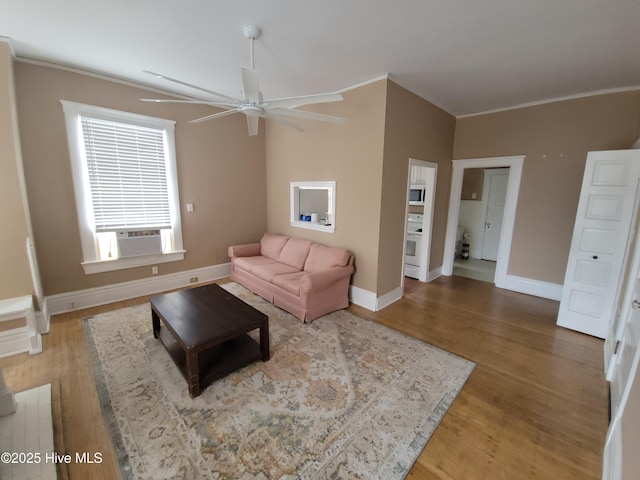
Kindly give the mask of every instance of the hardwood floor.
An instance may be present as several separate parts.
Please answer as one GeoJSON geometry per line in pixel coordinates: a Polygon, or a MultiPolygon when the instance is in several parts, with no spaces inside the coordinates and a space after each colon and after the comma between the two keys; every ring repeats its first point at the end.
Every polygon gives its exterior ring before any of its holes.
{"type": "MultiPolygon", "coordinates": [[[[349,308],[353,313],[383,324],[475,362],[477,367],[430,440],[407,478],[412,479],[579,479],[600,478],[601,457],[607,425],[608,392],[602,369],[602,340],[556,327],[557,302],[497,289],[491,284],[460,277],[442,277],[411,291],[401,300],[381,311],[374,313],[354,305],[349,308]]],[[[101,464],[69,464],[70,479],[112,479],[118,475],[99,404],[81,322],[87,315],[148,301],[144,298],[53,317],[50,334],[43,336],[43,353],[35,356],[25,354],[0,360],[5,379],[15,392],[47,383],[59,383],[59,398],[53,399],[61,405],[65,453],[101,452],[104,460],[101,464]]]]}

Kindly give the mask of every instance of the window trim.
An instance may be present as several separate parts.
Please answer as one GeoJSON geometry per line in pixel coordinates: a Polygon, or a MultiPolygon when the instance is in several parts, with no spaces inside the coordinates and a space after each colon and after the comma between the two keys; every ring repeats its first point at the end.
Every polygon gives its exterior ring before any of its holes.
{"type": "Polygon", "coordinates": [[[175,129],[175,121],[158,118],[63,100],[60,100],[63,105],[69,148],[79,230],[83,256],[82,266],[86,274],[91,274],[183,260],[186,252],[183,247],[174,135],[175,129]],[[88,177],[88,171],[82,139],[81,115],[165,130],[164,135],[166,145],[167,179],[172,225],[172,236],[173,250],[167,253],[105,260],[98,259],[97,241],[93,227],[93,214],[88,177]]]}
{"type": "Polygon", "coordinates": [[[336,223],[336,181],[297,181],[295,182],[290,182],[290,225],[294,227],[302,228],[331,233],[335,233],[336,223]],[[299,191],[301,188],[318,189],[325,189],[329,191],[329,195],[331,199],[331,212],[329,212],[332,218],[331,226],[299,220],[299,191]]]}

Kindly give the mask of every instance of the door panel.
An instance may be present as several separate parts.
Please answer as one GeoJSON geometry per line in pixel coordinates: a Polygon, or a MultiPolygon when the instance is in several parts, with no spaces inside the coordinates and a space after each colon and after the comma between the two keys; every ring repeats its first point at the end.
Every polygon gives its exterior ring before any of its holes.
{"type": "Polygon", "coordinates": [[[603,454],[603,472],[602,479],[607,480],[620,480],[640,478],[640,458],[638,454],[640,447],[640,438],[637,434],[640,430],[640,375],[639,371],[640,353],[639,347],[640,335],[640,249],[636,240],[633,264],[633,268],[629,271],[630,282],[633,282],[633,293],[631,299],[625,294],[626,300],[631,302],[627,305],[624,329],[617,355],[613,362],[616,366],[611,383],[611,405],[612,421],[609,428],[603,454]]]}
{"type": "Polygon", "coordinates": [[[489,175],[489,186],[486,217],[481,258],[487,260],[496,261],[498,254],[499,244],[505,205],[506,193],[508,182],[508,170],[504,171],[488,171],[484,174],[489,175]]]}
{"type": "Polygon", "coordinates": [[[628,247],[640,172],[640,151],[589,152],[587,159],[565,278],[562,298],[557,321],[558,325],[602,338],[607,336],[612,321],[621,281],[623,266],[628,255],[628,247]]]}
{"type": "MultiPolygon", "coordinates": [[[[602,195],[593,195],[589,197],[586,218],[596,220],[605,220],[618,221],[621,217],[624,204],[624,196],[602,195]]],[[[625,187],[626,185],[621,186],[625,187]]]]}

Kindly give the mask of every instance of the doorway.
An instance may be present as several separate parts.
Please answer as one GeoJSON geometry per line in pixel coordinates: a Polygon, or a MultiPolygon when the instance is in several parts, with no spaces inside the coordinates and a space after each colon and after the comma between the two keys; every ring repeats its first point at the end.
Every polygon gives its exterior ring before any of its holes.
{"type": "Polygon", "coordinates": [[[499,236],[499,247],[496,262],[494,282],[497,287],[506,289],[508,265],[511,249],[511,245],[515,220],[515,215],[523,164],[525,156],[514,156],[512,157],[499,157],[457,160],[453,160],[453,167],[444,255],[443,260],[442,275],[449,276],[453,274],[457,234],[458,230],[463,178],[465,169],[478,168],[493,168],[508,167],[509,171],[504,206],[503,220],[499,236]]]}
{"type": "Polygon", "coordinates": [[[502,226],[509,172],[509,168],[487,169],[475,168],[465,170],[459,212],[453,275],[461,276],[487,282],[494,283],[497,258],[499,250],[500,231],[502,226]]]}
{"type": "Polygon", "coordinates": [[[404,249],[403,256],[405,260],[403,267],[401,283],[404,287],[405,281],[405,276],[415,279],[421,282],[427,282],[431,280],[429,270],[431,250],[434,207],[438,164],[411,158],[410,157],[408,171],[406,205],[404,220],[404,249]],[[419,261],[406,261],[415,252],[420,251],[419,261]],[[416,218],[420,218],[421,224],[414,229],[416,218]],[[420,198],[415,196],[417,191],[422,191],[420,198]]]}

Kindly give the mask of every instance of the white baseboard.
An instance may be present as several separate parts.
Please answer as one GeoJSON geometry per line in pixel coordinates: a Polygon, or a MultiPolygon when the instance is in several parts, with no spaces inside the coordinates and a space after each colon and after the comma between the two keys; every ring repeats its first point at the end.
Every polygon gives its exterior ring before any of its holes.
{"type": "Polygon", "coordinates": [[[362,307],[367,309],[371,311],[376,311],[377,297],[375,293],[361,288],[350,285],[349,290],[349,297],[351,302],[362,307]]]}
{"type": "Polygon", "coordinates": [[[403,287],[401,286],[379,297],[373,292],[353,286],[350,286],[350,298],[351,302],[362,307],[374,312],[380,310],[402,298],[403,294],[403,287]]]}
{"type": "Polygon", "coordinates": [[[507,278],[505,288],[509,290],[558,301],[560,301],[562,297],[562,293],[563,285],[550,283],[511,275],[507,275],[507,278]]]}
{"type": "Polygon", "coordinates": [[[395,289],[379,297],[378,297],[375,311],[379,311],[393,303],[399,300],[403,297],[403,290],[404,292],[403,286],[400,286],[395,289]]]}
{"type": "Polygon", "coordinates": [[[230,263],[216,265],[190,270],[173,274],[161,275],[134,281],[48,296],[44,299],[49,316],[75,310],[97,306],[157,293],[178,288],[209,282],[222,278],[230,276],[231,267],[230,263]],[[190,279],[198,277],[198,282],[191,283],[190,279]]]}
{"type": "Polygon", "coordinates": [[[430,271],[428,277],[427,282],[430,282],[441,276],[442,276],[442,267],[438,267],[437,269],[433,270],[430,271]]]}
{"type": "Polygon", "coordinates": [[[14,355],[30,351],[31,347],[30,337],[28,329],[25,327],[21,327],[5,331],[0,333],[0,358],[14,355]]]}
{"type": "MultiPolygon", "coordinates": [[[[98,306],[174,289],[213,281],[230,276],[231,263],[226,263],[165,275],[161,275],[139,280],[49,296],[45,298],[44,310],[46,314],[38,319],[38,332],[43,333],[49,332],[49,316],[76,310],[98,306]],[[191,283],[190,279],[198,277],[198,282],[191,283]]],[[[553,300],[560,301],[562,294],[562,285],[555,284],[508,275],[506,289],[553,300]]],[[[378,311],[403,298],[403,288],[399,287],[379,297],[373,292],[354,286],[350,286],[349,294],[351,302],[372,311],[378,311]]],[[[442,270],[439,268],[429,272],[429,282],[442,275],[442,270]]],[[[13,344],[16,339],[7,337],[0,339],[0,343],[13,344]]],[[[22,345],[23,340],[17,342],[22,345]]]]}

